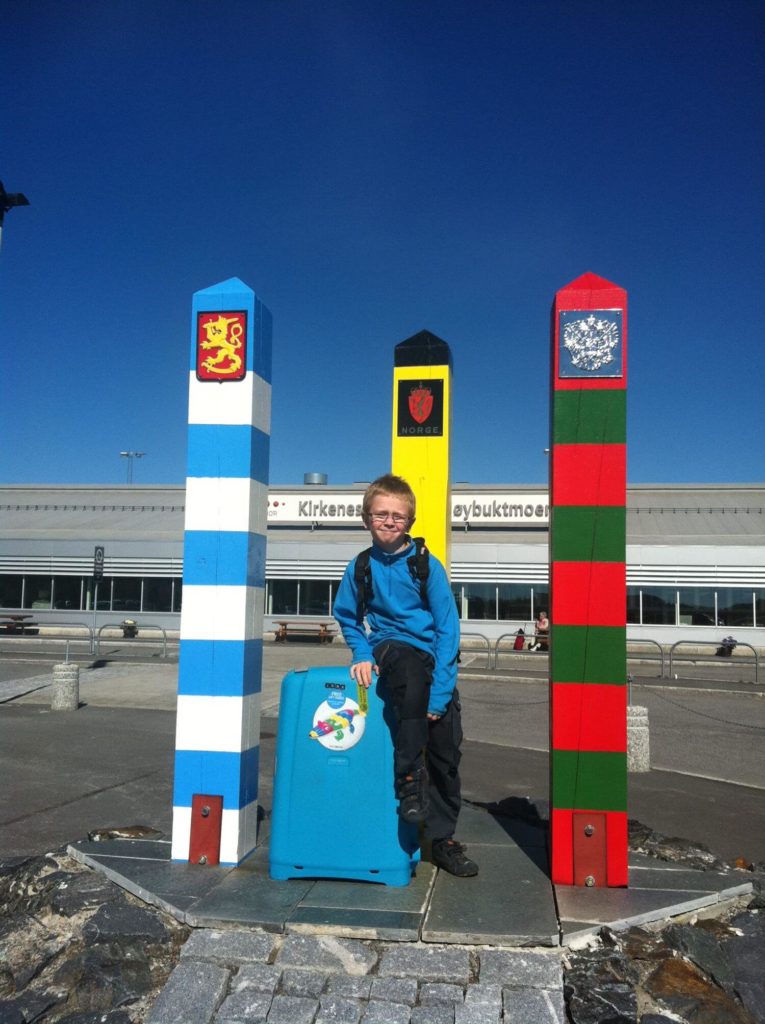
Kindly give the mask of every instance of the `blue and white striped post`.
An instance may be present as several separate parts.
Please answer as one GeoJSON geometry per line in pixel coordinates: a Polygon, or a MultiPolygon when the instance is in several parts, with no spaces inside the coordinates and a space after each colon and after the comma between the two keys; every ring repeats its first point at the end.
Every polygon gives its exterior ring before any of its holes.
{"type": "Polygon", "coordinates": [[[173,811],[172,859],[189,859],[192,821],[192,798],[196,793],[223,797],[220,863],[237,864],[256,846],[265,561],[271,403],[271,314],[243,282],[234,278],[195,293],[193,301],[183,583],[173,811]]]}

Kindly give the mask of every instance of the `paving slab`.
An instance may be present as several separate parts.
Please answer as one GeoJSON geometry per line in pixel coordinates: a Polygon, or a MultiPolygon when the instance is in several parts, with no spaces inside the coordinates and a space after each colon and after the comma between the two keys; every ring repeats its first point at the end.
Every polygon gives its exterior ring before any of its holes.
{"type": "Polygon", "coordinates": [[[363,1024],[410,1024],[411,1014],[411,1008],[405,1004],[399,1004],[376,1002],[370,1002],[365,1009],[362,1019],[363,1024]]]}
{"type": "Polygon", "coordinates": [[[326,989],[328,995],[355,1000],[368,999],[373,979],[369,976],[349,975],[330,975],[326,989]]]}
{"type": "Polygon", "coordinates": [[[430,863],[420,863],[416,875],[408,886],[397,887],[361,882],[334,880],[319,880],[315,882],[285,923],[285,929],[295,931],[307,931],[324,930],[336,935],[352,938],[375,938],[402,941],[416,941],[419,937],[421,925],[436,873],[435,868],[430,863]]]}
{"type": "Polygon", "coordinates": [[[231,989],[232,993],[242,992],[248,990],[274,994],[281,976],[281,970],[269,964],[254,963],[241,966],[232,982],[231,989]]]}
{"type": "Polygon", "coordinates": [[[318,1001],[310,998],[284,995],[277,995],[273,997],[267,1020],[271,1024],[312,1024],[319,1006],[318,1001]]]}
{"type": "Polygon", "coordinates": [[[500,1024],[501,1014],[501,1007],[483,1003],[462,1004],[454,1007],[455,1019],[455,1024],[500,1024]]]}
{"type": "Polygon", "coordinates": [[[560,924],[561,942],[563,946],[575,945],[580,942],[588,940],[597,935],[603,926],[603,922],[584,922],[572,921],[565,919],[561,919],[560,924]]]}
{"type": "Polygon", "coordinates": [[[393,977],[379,977],[373,979],[370,995],[370,999],[385,1001],[413,1006],[417,999],[418,983],[416,978],[409,977],[405,978],[393,977]]]}
{"type": "Polygon", "coordinates": [[[366,975],[374,968],[378,960],[378,955],[369,943],[333,937],[328,935],[318,936],[306,936],[289,933],[284,939],[275,961],[276,965],[281,968],[295,967],[332,972],[341,972],[352,975],[366,975]]]}
{"type": "Polygon", "coordinates": [[[464,988],[460,985],[448,983],[430,983],[420,984],[420,1005],[451,1005],[464,1002],[465,992],[464,988]]]}
{"type": "Polygon", "coordinates": [[[436,872],[432,864],[421,862],[417,867],[415,876],[407,886],[389,886],[364,882],[325,880],[316,881],[312,888],[301,903],[302,907],[346,907],[351,906],[365,910],[383,910],[410,913],[424,913],[436,872]]]}
{"type": "Polygon", "coordinates": [[[378,968],[378,976],[413,977],[425,982],[449,982],[468,985],[471,975],[471,966],[469,952],[465,949],[453,948],[445,946],[407,944],[387,949],[382,954],[378,968]]]}
{"type": "Polygon", "coordinates": [[[246,990],[233,993],[225,999],[215,1018],[216,1024],[237,1024],[241,1021],[245,1021],[249,1024],[258,1024],[266,1020],[272,1003],[272,993],[246,990]]]}
{"type": "Polygon", "coordinates": [[[276,882],[252,872],[253,871],[229,870],[227,875],[186,913],[185,921],[194,927],[220,925],[234,922],[242,924],[256,925],[272,931],[282,931],[285,923],[313,884],[310,880],[295,880],[276,882]]]}
{"type": "Polygon", "coordinates": [[[474,845],[470,852],[479,865],[479,874],[471,878],[456,878],[441,871],[436,879],[433,894],[422,931],[423,941],[525,946],[538,945],[557,945],[559,941],[558,924],[551,883],[542,867],[529,857],[529,852],[513,847],[490,845],[474,845]]]}
{"type": "Polygon", "coordinates": [[[413,1008],[411,1013],[410,1024],[454,1024],[454,1004],[429,1004],[427,1005],[421,1005],[413,1008]]]}
{"type": "Polygon", "coordinates": [[[235,968],[253,961],[266,961],[274,950],[275,940],[273,935],[254,928],[217,930],[204,928],[194,931],[181,949],[181,960],[196,960],[216,963],[235,968]]]}
{"type": "Polygon", "coordinates": [[[595,887],[589,888],[557,885],[555,891],[560,917],[567,922],[599,922],[598,928],[605,924],[617,930],[658,920],[708,906],[718,901],[718,894],[691,890],[615,888],[595,887]]]}
{"type": "Polygon", "coordinates": [[[465,844],[496,844],[510,846],[545,848],[547,840],[547,829],[535,826],[516,818],[493,814],[483,808],[465,803],[460,812],[456,837],[465,844]]]}
{"type": "Polygon", "coordinates": [[[381,910],[364,910],[353,907],[343,908],[333,908],[305,906],[301,903],[295,909],[285,923],[285,931],[314,934],[323,932],[341,937],[398,941],[415,941],[419,938],[422,921],[422,913],[388,912],[381,910]]]}
{"type": "Polygon", "coordinates": [[[751,892],[752,884],[743,872],[739,874],[685,869],[654,862],[651,866],[629,866],[629,887],[639,889],[672,889],[714,893],[721,897],[727,898],[751,892]]]}
{"type": "Polygon", "coordinates": [[[363,1009],[361,1004],[357,1000],[334,996],[324,995],[321,999],[315,1024],[358,1024],[363,1009]]]}
{"type": "Polygon", "coordinates": [[[552,990],[514,990],[510,989],[504,991],[504,1007],[505,1019],[513,1024],[565,1024],[566,1019],[563,994],[562,989],[552,990]]]}
{"type": "Polygon", "coordinates": [[[502,988],[528,988],[553,989],[562,985],[562,972],[560,956],[557,952],[539,952],[528,950],[512,950],[490,949],[479,952],[479,976],[482,983],[498,985],[502,988]]]}
{"type": "Polygon", "coordinates": [[[328,977],[326,973],[296,968],[288,968],[283,971],[281,983],[281,990],[284,994],[311,997],[317,997],[322,993],[328,977]]]}
{"type": "Polygon", "coordinates": [[[226,993],[230,972],[220,966],[208,963],[189,962],[178,964],[171,974],[165,986],[155,1001],[147,1018],[147,1024],[210,1024],[226,993]]]}
{"type": "Polygon", "coordinates": [[[171,861],[171,843],[169,839],[116,839],[94,841],[86,839],[70,844],[72,848],[83,854],[106,860],[112,857],[116,857],[121,859],[134,858],[143,861],[150,860],[171,861]]]}
{"type": "Polygon", "coordinates": [[[80,861],[91,866],[97,865],[103,873],[148,902],[152,902],[152,893],[170,902],[179,895],[198,899],[209,892],[225,878],[230,869],[209,869],[199,866],[153,859],[143,860],[136,857],[125,858],[112,856],[102,858],[82,854],[80,861]]]}

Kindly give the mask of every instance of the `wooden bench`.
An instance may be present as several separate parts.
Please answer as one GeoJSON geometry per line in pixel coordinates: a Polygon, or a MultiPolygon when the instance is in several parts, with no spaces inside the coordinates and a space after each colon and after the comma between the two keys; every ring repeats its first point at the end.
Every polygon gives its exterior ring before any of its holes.
{"type": "Polygon", "coordinates": [[[305,637],[317,639],[320,644],[331,643],[338,630],[329,623],[324,622],[314,623],[299,621],[282,621],[276,623],[275,642],[286,642],[289,637],[305,637]]]}

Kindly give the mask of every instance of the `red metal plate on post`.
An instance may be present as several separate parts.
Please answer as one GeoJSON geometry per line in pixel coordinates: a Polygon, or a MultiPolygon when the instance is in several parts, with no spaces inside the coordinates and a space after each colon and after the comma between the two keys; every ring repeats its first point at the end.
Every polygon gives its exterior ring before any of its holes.
{"type": "Polygon", "coordinates": [[[193,864],[210,865],[219,865],[222,820],[223,796],[194,794],[192,798],[192,811],[189,852],[189,862],[193,864]]]}
{"type": "Polygon", "coordinates": [[[607,817],[605,813],[573,812],[572,817],[573,843],[573,884],[580,886],[607,886],[607,817]]]}

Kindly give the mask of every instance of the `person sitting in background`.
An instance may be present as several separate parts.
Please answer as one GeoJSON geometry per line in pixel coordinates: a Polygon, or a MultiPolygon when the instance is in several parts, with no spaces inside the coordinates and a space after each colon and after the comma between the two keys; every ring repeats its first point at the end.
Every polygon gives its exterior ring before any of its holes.
{"type": "Polygon", "coordinates": [[[549,630],[549,621],[546,610],[541,610],[535,622],[535,638],[533,643],[529,645],[529,650],[538,650],[547,651],[549,648],[548,638],[549,630]]]}

